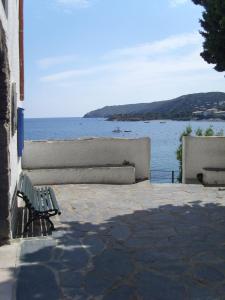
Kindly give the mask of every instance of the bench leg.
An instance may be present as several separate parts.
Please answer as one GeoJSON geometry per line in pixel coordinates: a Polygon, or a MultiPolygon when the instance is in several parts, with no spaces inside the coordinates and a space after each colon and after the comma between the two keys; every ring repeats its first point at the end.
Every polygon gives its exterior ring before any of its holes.
{"type": "Polygon", "coordinates": [[[27,224],[25,225],[24,232],[22,233],[27,233],[29,227],[35,219],[34,217],[29,217],[27,224]]]}
{"type": "Polygon", "coordinates": [[[50,223],[50,228],[53,232],[55,229],[53,222],[49,219],[51,218],[47,217],[45,218],[48,223],[50,223]]]}
{"type": "Polygon", "coordinates": [[[44,219],[50,224],[50,228],[53,232],[55,229],[53,222],[50,219],[49,215],[45,214],[46,215],[38,215],[32,214],[32,212],[33,211],[29,210],[29,215],[28,222],[26,224],[23,232],[24,234],[27,233],[27,232],[29,228],[32,223],[33,222],[38,219],[44,219]]]}
{"type": "Polygon", "coordinates": [[[32,222],[33,221],[28,221],[26,225],[25,226],[23,233],[26,234],[30,225],[32,222]]]}
{"type": "MultiPolygon", "coordinates": [[[[27,232],[29,228],[29,227],[32,223],[33,222],[37,219],[39,218],[29,218],[29,219],[26,225],[25,226],[23,234],[24,232],[24,234],[27,233],[27,232]]],[[[53,222],[48,218],[50,217],[45,217],[44,219],[50,224],[50,228],[53,232],[55,229],[53,222]]]]}

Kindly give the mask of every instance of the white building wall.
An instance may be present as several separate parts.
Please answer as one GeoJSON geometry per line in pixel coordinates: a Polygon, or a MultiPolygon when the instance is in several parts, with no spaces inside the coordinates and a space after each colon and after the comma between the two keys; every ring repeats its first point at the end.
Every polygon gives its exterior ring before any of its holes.
{"type": "Polygon", "coordinates": [[[225,168],[225,137],[193,137],[189,136],[183,138],[183,183],[194,183],[194,182],[198,183],[197,176],[198,173],[202,173],[202,168],[225,168]]]}
{"type": "Polygon", "coordinates": [[[2,1],[0,0],[0,19],[5,30],[7,30],[8,24],[7,25],[7,20],[4,8],[3,9],[2,1]]]}
{"type": "MultiPolygon", "coordinates": [[[[17,106],[20,107],[22,106],[22,102],[20,100],[20,73],[19,50],[19,0],[8,0],[7,14],[6,14],[2,4],[2,1],[0,0],[0,18],[2,23],[5,30],[7,41],[9,59],[10,73],[10,86],[14,82],[16,82],[17,94],[17,106]]],[[[17,155],[17,133],[15,133],[13,137],[10,132],[10,142],[9,146],[10,160],[11,176],[10,193],[11,201],[15,190],[16,185],[21,169],[21,161],[17,155]]]]}

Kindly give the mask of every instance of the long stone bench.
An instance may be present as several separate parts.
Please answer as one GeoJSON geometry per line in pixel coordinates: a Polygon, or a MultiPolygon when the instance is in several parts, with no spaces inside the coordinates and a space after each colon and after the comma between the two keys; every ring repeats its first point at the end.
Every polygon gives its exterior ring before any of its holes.
{"type": "Polygon", "coordinates": [[[29,176],[31,180],[34,185],[40,185],[45,184],[49,185],[60,184],[76,184],[80,183],[85,184],[131,184],[135,183],[135,166],[96,166],[94,167],[85,167],[63,168],[41,169],[25,170],[25,173],[29,176]]]}
{"type": "Polygon", "coordinates": [[[225,168],[203,168],[202,171],[202,183],[207,186],[225,186],[225,168]]]}

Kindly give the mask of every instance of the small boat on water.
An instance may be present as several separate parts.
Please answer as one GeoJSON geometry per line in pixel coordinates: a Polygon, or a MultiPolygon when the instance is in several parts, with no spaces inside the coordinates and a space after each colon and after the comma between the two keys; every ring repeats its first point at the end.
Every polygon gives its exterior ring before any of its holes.
{"type": "Polygon", "coordinates": [[[124,130],[125,133],[131,133],[133,131],[129,130],[124,130]]]}
{"type": "Polygon", "coordinates": [[[167,122],[165,121],[160,121],[160,124],[165,124],[167,122]]]}
{"type": "Polygon", "coordinates": [[[121,133],[123,131],[118,127],[111,132],[115,133],[121,133]]]}

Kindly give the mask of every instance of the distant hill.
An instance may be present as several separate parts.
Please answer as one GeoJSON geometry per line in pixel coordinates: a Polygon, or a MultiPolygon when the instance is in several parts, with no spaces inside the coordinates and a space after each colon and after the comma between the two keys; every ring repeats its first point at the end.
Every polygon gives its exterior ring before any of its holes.
{"type": "Polygon", "coordinates": [[[129,120],[133,121],[142,120],[165,119],[184,120],[190,120],[193,116],[192,114],[197,111],[205,111],[213,108],[217,109],[221,111],[225,110],[225,93],[219,92],[210,92],[208,93],[201,93],[185,95],[171,100],[160,101],[156,102],[135,104],[121,105],[111,106],[107,106],[88,113],[83,117],[88,118],[107,118],[110,120],[129,120]]]}

